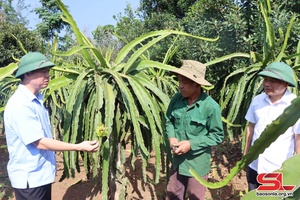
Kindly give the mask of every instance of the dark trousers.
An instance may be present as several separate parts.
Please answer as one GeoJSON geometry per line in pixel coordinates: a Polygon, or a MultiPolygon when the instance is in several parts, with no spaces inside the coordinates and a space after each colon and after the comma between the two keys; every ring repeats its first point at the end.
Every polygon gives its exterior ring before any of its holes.
{"type": "Polygon", "coordinates": [[[15,194],[16,200],[51,200],[51,184],[47,184],[49,185],[39,186],[41,187],[32,188],[20,189],[14,188],[14,192],[15,194]]]}
{"type": "MultiPolygon", "coordinates": [[[[197,181],[194,177],[190,177],[182,175],[179,174],[177,170],[174,170],[173,167],[170,171],[170,176],[169,181],[167,187],[167,195],[166,200],[184,200],[186,196],[190,200],[204,200],[205,196],[206,188],[197,181]]],[[[206,181],[208,176],[207,175],[203,177],[206,181]]]]}
{"type": "Polygon", "coordinates": [[[257,171],[256,171],[249,167],[247,167],[247,175],[246,173],[247,177],[248,187],[248,191],[249,191],[257,189],[260,184],[257,181],[257,175],[258,175],[257,171]]]}

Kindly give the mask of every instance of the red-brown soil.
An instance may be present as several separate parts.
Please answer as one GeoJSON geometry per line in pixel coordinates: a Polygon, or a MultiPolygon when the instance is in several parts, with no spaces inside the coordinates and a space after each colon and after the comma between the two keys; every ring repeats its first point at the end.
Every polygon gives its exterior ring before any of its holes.
{"type": "MultiPolygon", "coordinates": [[[[77,173],[75,178],[64,179],[62,182],[59,182],[63,169],[63,165],[62,154],[57,153],[57,172],[56,181],[52,187],[52,200],[97,200],[101,199],[101,186],[96,184],[92,181],[87,179],[83,169],[82,169],[80,173],[77,173]]],[[[143,183],[142,178],[142,173],[138,165],[135,172],[131,167],[129,162],[126,162],[127,177],[130,183],[127,187],[127,199],[130,200],[146,199],[157,200],[162,200],[165,198],[166,178],[163,173],[160,179],[160,183],[156,185],[149,183],[143,183]]],[[[223,144],[213,148],[212,170],[209,175],[209,181],[217,181],[223,179],[227,175],[229,171],[241,157],[240,142],[225,142],[223,144]]],[[[241,197],[245,192],[247,186],[246,183],[245,173],[243,170],[239,175],[234,178],[228,185],[219,189],[207,189],[206,196],[206,200],[236,200],[241,199],[241,197]]],[[[0,200],[15,200],[11,186],[7,175],[6,166],[8,159],[8,153],[6,148],[5,135],[0,135],[0,200]]],[[[147,168],[148,172],[147,176],[153,178],[153,172],[155,172],[154,157],[150,161],[149,167],[147,168]]]]}

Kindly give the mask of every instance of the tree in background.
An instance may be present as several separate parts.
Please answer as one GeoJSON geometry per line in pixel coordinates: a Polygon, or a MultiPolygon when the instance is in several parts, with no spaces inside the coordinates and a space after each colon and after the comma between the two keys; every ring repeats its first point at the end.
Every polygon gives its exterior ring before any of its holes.
{"type": "Polygon", "coordinates": [[[40,50],[40,42],[37,35],[27,29],[24,25],[20,24],[17,24],[13,25],[9,23],[5,22],[0,24],[0,67],[4,67],[10,63],[14,62],[13,56],[17,58],[19,58],[24,55],[24,53],[18,43],[17,39],[18,39],[23,42],[22,43],[22,44],[27,51],[36,51],[40,50]]]}
{"type": "Polygon", "coordinates": [[[95,45],[99,47],[107,47],[111,45],[111,44],[114,40],[114,36],[112,34],[114,30],[114,26],[113,25],[109,25],[101,26],[99,25],[92,33],[93,37],[95,41],[95,45]]]}
{"type": "Polygon", "coordinates": [[[37,24],[37,30],[42,37],[45,41],[50,41],[54,38],[57,33],[60,33],[68,28],[70,28],[68,24],[62,20],[61,16],[62,14],[61,10],[58,7],[55,0],[39,0],[42,5],[42,7],[36,8],[34,9],[34,13],[38,15],[38,16],[42,21],[41,23],[37,24]]]}
{"type": "Polygon", "coordinates": [[[115,28],[115,33],[123,39],[121,39],[123,46],[127,43],[146,33],[147,29],[144,26],[144,22],[141,18],[139,8],[135,11],[133,11],[131,5],[129,4],[128,3],[124,11],[125,15],[124,16],[120,13],[116,15],[114,15],[114,19],[117,20],[117,24],[115,28]]]}
{"type": "Polygon", "coordinates": [[[31,51],[35,51],[40,50],[40,42],[37,35],[30,31],[25,27],[27,23],[26,19],[22,15],[22,11],[29,7],[24,5],[24,0],[18,0],[17,5],[13,7],[12,0],[2,0],[0,3],[0,63],[0,67],[4,67],[10,63],[14,62],[13,56],[18,58],[24,55],[24,53],[19,45],[17,40],[22,41],[22,44],[26,50],[31,51]]]}
{"type": "Polygon", "coordinates": [[[7,22],[14,24],[22,24],[24,25],[28,23],[28,22],[24,16],[22,16],[22,11],[28,8],[29,7],[25,5],[24,0],[18,0],[15,6],[12,4],[13,0],[1,0],[0,3],[0,13],[3,13],[7,22]]]}
{"type": "Polygon", "coordinates": [[[120,49],[122,45],[122,41],[118,40],[118,38],[113,34],[115,30],[115,27],[112,25],[107,25],[103,26],[99,25],[92,33],[93,37],[93,42],[94,42],[96,47],[98,47],[101,51],[103,55],[107,53],[113,54],[110,56],[113,58],[117,57],[116,56],[116,51],[117,53],[120,49]]]}
{"type": "MultiPolygon", "coordinates": [[[[132,27],[133,20],[122,20],[124,19],[131,18],[130,12],[127,11],[127,15],[119,20],[116,28],[118,35],[124,36],[139,34],[144,34],[151,31],[164,29],[175,30],[182,30],[191,34],[209,37],[214,37],[219,36],[220,40],[216,43],[208,43],[204,41],[198,41],[191,38],[181,40],[178,50],[170,61],[173,64],[179,64],[181,59],[194,59],[203,62],[207,62],[212,59],[219,56],[223,53],[224,55],[229,52],[235,52],[237,48],[236,46],[242,39],[244,28],[243,18],[241,18],[240,8],[237,6],[235,1],[229,0],[220,0],[212,2],[207,0],[193,1],[172,1],[172,3],[162,0],[156,1],[141,1],[141,4],[138,15],[141,21],[132,27]],[[130,27],[130,29],[124,32],[123,31],[123,27],[130,27]]],[[[162,60],[162,52],[165,52],[166,45],[162,43],[155,48],[151,52],[152,59],[158,60],[162,60]]],[[[214,82],[216,82],[215,73],[211,79],[214,82]]]]}
{"type": "Polygon", "coordinates": [[[194,0],[170,0],[172,1],[164,0],[142,0],[140,1],[140,5],[144,18],[144,19],[151,18],[154,13],[158,13],[158,15],[162,15],[166,13],[173,15],[178,19],[182,19],[186,14],[188,11],[189,7],[193,5],[193,4],[198,1],[194,0]]]}

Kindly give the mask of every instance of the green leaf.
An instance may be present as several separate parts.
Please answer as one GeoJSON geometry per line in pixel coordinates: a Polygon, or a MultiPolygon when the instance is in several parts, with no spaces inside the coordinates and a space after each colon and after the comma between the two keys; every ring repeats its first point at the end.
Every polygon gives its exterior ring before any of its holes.
{"type": "MultiPolygon", "coordinates": [[[[214,38],[214,39],[196,36],[183,32],[179,31],[167,30],[163,30],[159,31],[154,31],[143,35],[137,38],[129,43],[124,47],[122,49],[119,53],[115,61],[116,64],[120,64],[129,54],[134,48],[135,47],[139,45],[144,41],[152,37],[159,37],[158,39],[153,41],[150,46],[149,44],[148,47],[148,48],[143,48],[143,52],[147,49],[151,46],[155,44],[162,39],[172,34],[184,36],[186,36],[199,39],[202,40],[213,42],[218,40],[218,38],[214,38]]],[[[131,62],[132,64],[135,59],[137,58],[135,57],[131,62]]],[[[142,54],[142,52],[140,53],[136,53],[138,54],[142,54]]]]}
{"type": "MultiPolygon", "coordinates": [[[[81,89],[85,88],[86,80],[84,80],[89,73],[91,71],[85,71],[87,72],[83,72],[80,76],[79,75],[76,81],[69,97],[68,97],[66,106],[64,123],[63,127],[64,133],[63,137],[63,141],[68,142],[70,142],[70,137],[72,136],[71,132],[72,130],[73,112],[77,112],[74,110],[74,106],[76,104],[77,95],[81,93],[81,89]]],[[[68,170],[70,167],[70,163],[74,161],[69,158],[70,152],[64,150],[63,154],[65,170],[63,171],[66,173],[66,177],[70,176],[68,170]]]]}
{"type": "Polygon", "coordinates": [[[114,92],[113,86],[106,82],[104,82],[102,88],[104,93],[105,107],[105,125],[108,129],[109,134],[111,133],[113,124],[113,120],[115,116],[114,117],[115,106],[116,96],[114,92]]]}
{"type": "Polygon", "coordinates": [[[0,68],[0,81],[1,81],[5,78],[12,75],[14,72],[18,67],[17,63],[12,63],[8,65],[8,66],[0,68]]]}
{"type": "MultiPolygon", "coordinates": [[[[159,180],[160,170],[160,160],[161,160],[159,136],[157,131],[156,128],[156,124],[153,117],[154,115],[156,119],[160,118],[159,114],[155,108],[156,108],[157,104],[153,98],[149,95],[149,91],[145,89],[146,88],[133,78],[128,77],[128,80],[138,100],[140,105],[145,113],[145,116],[147,119],[153,140],[155,151],[156,177],[155,181],[157,184],[159,180]]],[[[142,136],[137,136],[140,137],[142,136]]]]}
{"type": "Polygon", "coordinates": [[[247,53],[233,53],[231,54],[217,58],[213,60],[206,63],[204,64],[207,66],[209,66],[217,63],[222,62],[226,60],[227,60],[238,57],[250,58],[250,55],[247,53]]]}
{"type": "Polygon", "coordinates": [[[111,72],[112,76],[113,74],[114,79],[118,85],[121,91],[122,98],[125,105],[130,116],[134,130],[133,129],[134,132],[139,145],[143,153],[147,156],[149,155],[149,153],[144,144],[143,139],[141,136],[142,135],[141,130],[139,126],[138,120],[139,114],[137,107],[136,107],[134,99],[130,91],[120,75],[112,71],[111,72]]]}
{"type": "Polygon", "coordinates": [[[274,60],[278,62],[282,60],[282,59],[285,55],[285,53],[288,42],[291,30],[293,26],[293,24],[296,18],[296,14],[294,13],[287,28],[285,36],[284,42],[281,48],[281,50],[276,59],[274,60]]]}
{"type": "Polygon", "coordinates": [[[48,85],[48,89],[44,97],[46,100],[48,97],[48,96],[52,95],[53,92],[62,88],[68,85],[76,80],[77,76],[76,76],[72,74],[68,74],[70,75],[66,75],[60,76],[54,79],[50,80],[49,84],[48,85]]]}
{"type": "MultiPolygon", "coordinates": [[[[62,2],[61,0],[56,0],[57,3],[59,8],[63,12],[64,16],[62,16],[62,18],[65,22],[69,23],[73,30],[76,38],[79,45],[79,46],[84,45],[85,45],[85,41],[87,40],[85,36],[81,33],[76,23],[73,18],[68,11],[66,7],[62,2]]],[[[86,49],[82,49],[82,53],[86,61],[88,62],[89,66],[93,67],[95,69],[97,68],[96,65],[92,59],[90,55],[86,49]]]]}
{"type": "Polygon", "coordinates": [[[143,60],[138,62],[137,62],[133,65],[130,68],[127,73],[132,73],[133,71],[137,71],[142,72],[140,71],[146,70],[150,68],[154,68],[164,70],[170,70],[168,71],[175,70],[179,69],[173,66],[161,63],[156,61],[147,60],[143,60]]]}
{"type": "Polygon", "coordinates": [[[110,159],[111,155],[109,149],[110,149],[110,145],[108,140],[106,140],[103,145],[103,151],[102,149],[103,155],[102,153],[103,158],[102,169],[102,199],[105,200],[107,199],[109,186],[108,181],[109,183],[109,169],[110,167],[109,162],[110,164],[110,159]]]}

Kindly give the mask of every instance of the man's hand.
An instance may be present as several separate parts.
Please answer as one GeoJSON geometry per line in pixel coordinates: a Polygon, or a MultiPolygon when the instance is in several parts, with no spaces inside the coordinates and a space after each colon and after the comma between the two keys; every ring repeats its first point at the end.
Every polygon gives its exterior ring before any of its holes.
{"type": "Polygon", "coordinates": [[[78,144],[80,147],[79,146],[80,150],[79,148],[80,151],[92,152],[96,152],[98,150],[99,146],[99,142],[97,141],[84,141],[78,144]]]}
{"type": "Polygon", "coordinates": [[[178,142],[178,139],[176,138],[169,138],[169,142],[171,151],[175,152],[176,148],[174,145],[175,144],[179,143],[178,142]]]}
{"type": "Polygon", "coordinates": [[[190,142],[188,140],[184,140],[177,143],[174,143],[173,146],[177,149],[174,152],[175,154],[180,155],[187,153],[191,148],[190,142]]]}

